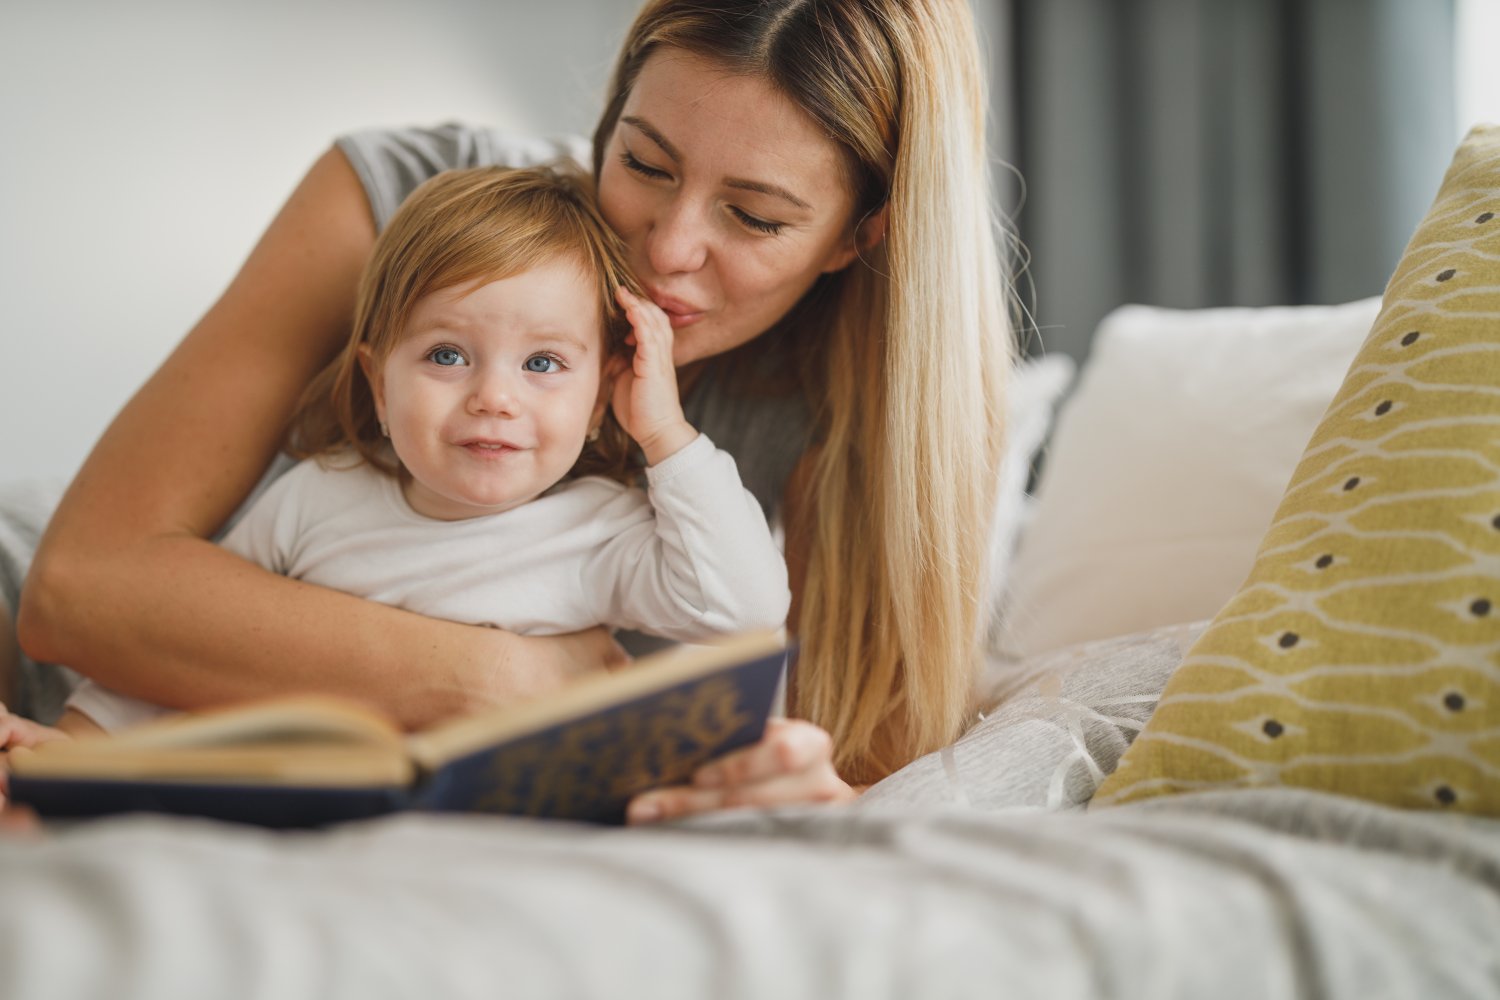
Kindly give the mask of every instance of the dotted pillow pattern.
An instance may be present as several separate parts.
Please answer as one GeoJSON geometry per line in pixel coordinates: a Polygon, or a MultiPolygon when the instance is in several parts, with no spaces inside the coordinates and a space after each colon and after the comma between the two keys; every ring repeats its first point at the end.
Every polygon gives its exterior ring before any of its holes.
{"type": "Polygon", "coordinates": [[[1396,806],[1500,815],[1500,127],[1478,127],[1461,144],[1432,208],[1414,235],[1385,292],[1381,313],[1300,461],[1244,585],[1217,615],[1167,684],[1155,713],[1092,802],[1099,806],[1203,789],[1284,785],[1342,793],[1396,806]]]}

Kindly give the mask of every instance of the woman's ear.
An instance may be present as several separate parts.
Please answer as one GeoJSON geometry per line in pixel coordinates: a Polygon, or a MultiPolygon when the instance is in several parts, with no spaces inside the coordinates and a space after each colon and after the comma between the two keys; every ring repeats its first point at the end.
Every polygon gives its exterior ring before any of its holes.
{"type": "Polygon", "coordinates": [[[824,269],[825,273],[835,272],[842,269],[880,244],[885,238],[889,200],[881,204],[879,208],[869,213],[858,223],[852,236],[836,253],[824,269]]]}
{"type": "Polygon", "coordinates": [[[383,380],[380,376],[380,369],[374,360],[372,353],[368,344],[361,344],[357,350],[357,355],[359,364],[371,389],[375,405],[377,418],[382,428],[383,433],[386,425],[386,417],[383,380]]]}

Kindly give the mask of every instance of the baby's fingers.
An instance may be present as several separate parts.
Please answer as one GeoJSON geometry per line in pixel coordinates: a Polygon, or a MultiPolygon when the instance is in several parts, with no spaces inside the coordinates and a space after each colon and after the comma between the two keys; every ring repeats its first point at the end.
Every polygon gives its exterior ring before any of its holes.
{"type": "Polygon", "coordinates": [[[617,291],[617,300],[625,310],[628,318],[634,327],[649,326],[654,329],[665,329],[670,331],[670,321],[665,312],[650,299],[641,297],[621,286],[617,291]]]}
{"type": "Polygon", "coordinates": [[[633,329],[633,338],[638,349],[654,355],[663,347],[670,347],[672,340],[672,330],[669,318],[655,303],[635,295],[627,289],[619,288],[617,296],[633,329]]]}

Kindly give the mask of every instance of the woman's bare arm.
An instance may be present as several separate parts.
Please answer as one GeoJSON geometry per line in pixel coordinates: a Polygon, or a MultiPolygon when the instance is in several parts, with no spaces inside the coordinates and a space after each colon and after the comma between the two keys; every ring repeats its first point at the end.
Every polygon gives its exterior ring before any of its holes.
{"type": "Polygon", "coordinates": [[[35,659],[68,664],[124,693],[185,709],[230,699],[310,689],[364,697],[413,727],[492,702],[545,691],[606,660],[614,643],[599,630],[565,641],[524,639],[501,631],[442,622],[277,576],[206,542],[247,495],[278,448],[287,419],[307,381],[338,351],[348,333],[359,274],[376,236],[364,192],[350,164],[335,147],[316,161],[223,295],[115,419],[80,471],[53,517],[25,584],[17,624],[22,647],[35,659]]]}

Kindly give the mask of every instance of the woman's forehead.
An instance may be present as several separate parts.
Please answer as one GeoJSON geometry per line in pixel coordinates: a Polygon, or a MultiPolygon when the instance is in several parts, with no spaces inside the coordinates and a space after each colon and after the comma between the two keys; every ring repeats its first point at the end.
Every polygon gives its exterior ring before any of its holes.
{"type": "Polygon", "coordinates": [[[720,62],[667,46],[649,55],[623,107],[619,127],[633,132],[684,166],[722,174],[725,178],[777,186],[819,208],[849,196],[845,154],[839,145],[825,134],[809,115],[763,75],[731,71],[720,62]]]}

